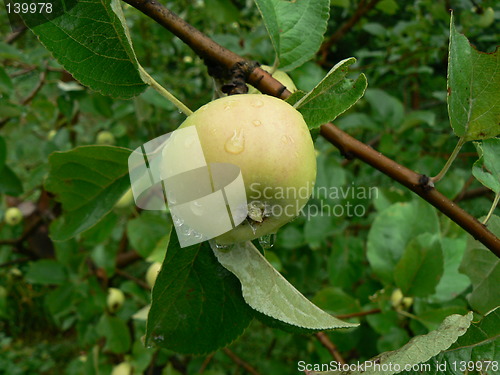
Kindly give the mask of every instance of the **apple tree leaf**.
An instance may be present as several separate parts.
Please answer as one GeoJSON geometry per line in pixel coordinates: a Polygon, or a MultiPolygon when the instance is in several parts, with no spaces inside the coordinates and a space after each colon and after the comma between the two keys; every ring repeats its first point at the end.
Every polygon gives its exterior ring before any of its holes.
{"type": "Polygon", "coordinates": [[[124,148],[108,146],[82,146],[66,152],[54,152],[49,157],[49,173],[45,183],[45,188],[54,194],[56,200],[62,204],[63,215],[51,224],[51,238],[57,241],[64,241],[88,229],[94,225],[110,212],[114,205],[130,187],[130,182],[128,172],[128,158],[130,154],[130,150],[124,148]]]}
{"type": "Polygon", "coordinates": [[[353,370],[343,371],[337,370],[322,372],[311,372],[310,375],[388,375],[399,373],[406,368],[410,369],[415,365],[425,362],[439,354],[455,343],[460,336],[464,335],[471,323],[473,316],[472,311],[465,315],[451,315],[446,318],[437,329],[425,335],[417,336],[413,338],[405,345],[399,349],[393,351],[385,352],[367,361],[356,366],[352,366],[353,370]]]}
{"type": "Polygon", "coordinates": [[[211,247],[220,263],[231,272],[240,280],[243,296],[246,302],[264,318],[264,322],[268,323],[274,320],[276,324],[270,324],[284,329],[288,326],[296,327],[300,330],[309,330],[313,331],[355,327],[359,325],[344,322],[328,314],[312,303],[288,282],[266,259],[251,242],[237,244],[228,251],[222,251],[213,246],[211,247]],[[271,318],[266,321],[265,317],[271,318]]]}
{"type": "MultiPolygon", "coordinates": [[[[473,309],[483,314],[485,314],[499,305],[500,297],[500,288],[497,286],[500,285],[500,259],[479,242],[471,238],[468,243],[467,248],[460,266],[459,270],[470,278],[473,288],[472,292],[468,298],[469,302],[473,309]]],[[[500,236],[500,216],[492,215],[488,223],[488,229],[497,236],[500,236]]]]}
{"type": "MultiPolygon", "coordinates": [[[[54,18],[41,22],[40,18],[44,14],[29,14],[23,15],[24,20],[46,48],[50,51],[59,63],[79,81],[84,85],[103,94],[118,98],[130,98],[139,94],[147,88],[139,70],[139,64],[135,55],[119,0],[90,0],[86,1],[78,1],[66,11],[54,18]]],[[[65,9],[67,1],[63,0],[53,0],[53,9],[65,9]]]]}
{"type": "Polygon", "coordinates": [[[332,68],[324,78],[315,88],[305,95],[299,92],[293,95],[289,102],[293,104],[301,113],[310,129],[317,128],[323,124],[333,120],[352,106],[362,97],[367,87],[366,75],[362,74],[355,80],[345,78],[348,72],[348,67],[356,61],[355,58],[349,58],[341,61],[332,68]],[[295,102],[295,98],[301,98],[295,102]]]}
{"type": "Polygon", "coordinates": [[[476,148],[480,157],[474,164],[472,171],[473,175],[477,180],[497,194],[500,194],[500,138],[495,138],[482,141],[481,143],[475,143],[476,148]]]}
{"type": "Polygon", "coordinates": [[[275,50],[280,69],[287,71],[296,68],[312,58],[323,42],[323,37],[326,30],[329,16],[330,4],[330,0],[302,0],[298,1],[276,0],[255,0],[257,6],[262,16],[273,46],[275,50]]]}
{"type": "Polygon", "coordinates": [[[462,137],[467,141],[471,140],[486,139],[494,137],[500,133],[500,85],[500,54],[497,49],[494,53],[484,53],[477,50],[471,45],[465,36],[457,32],[452,17],[450,23],[450,36],[448,70],[448,110],[452,128],[457,136],[462,137]]]}
{"type": "Polygon", "coordinates": [[[424,297],[434,293],[443,273],[443,252],[437,235],[428,233],[424,233],[417,236],[409,242],[400,260],[397,264],[394,270],[394,276],[396,284],[401,290],[404,295],[411,296],[424,297]]]}
{"type": "Polygon", "coordinates": [[[414,238],[421,234],[427,233],[434,234],[439,233],[439,222],[435,209],[429,205],[424,203],[419,200],[415,200],[409,203],[396,203],[383,210],[376,218],[369,232],[367,246],[367,258],[372,268],[379,278],[386,283],[390,284],[394,282],[394,269],[403,255],[410,241],[414,238]]]}
{"type": "Polygon", "coordinates": [[[157,278],[152,293],[152,304],[148,315],[146,341],[147,345],[155,345],[181,353],[200,354],[212,352],[231,343],[240,335],[249,324],[253,317],[252,311],[245,302],[241,294],[241,287],[236,277],[219,264],[207,242],[187,247],[181,248],[176,233],[172,231],[165,259],[157,278]]]}
{"type": "Polygon", "coordinates": [[[498,354],[500,350],[500,308],[497,308],[485,316],[478,322],[472,322],[466,333],[462,336],[449,348],[421,365],[420,367],[424,371],[404,371],[399,374],[404,375],[434,375],[479,374],[498,374],[500,369],[498,360],[498,354]]]}

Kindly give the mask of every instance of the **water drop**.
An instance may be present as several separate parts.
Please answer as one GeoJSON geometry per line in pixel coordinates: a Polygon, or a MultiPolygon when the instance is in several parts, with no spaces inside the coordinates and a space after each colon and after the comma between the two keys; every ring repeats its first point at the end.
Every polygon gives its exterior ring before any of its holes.
{"type": "Polygon", "coordinates": [[[286,144],[293,143],[294,143],[294,141],[292,137],[288,135],[283,135],[281,138],[282,142],[286,144]]]}
{"type": "Polygon", "coordinates": [[[255,120],[251,122],[253,123],[252,124],[256,127],[258,127],[262,125],[262,122],[259,120],[255,120]]]}
{"type": "Polygon", "coordinates": [[[261,100],[257,100],[253,102],[252,105],[257,108],[262,107],[264,104],[261,100]]]}
{"type": "Polygon", "coordinates": [[[203,206],[200,202],[196,201],[193,201],[190,205],[191,210],[195,215],[199,216],[203,215],[204,211],[203,206]]]}
{"type": "Polygon", "coordinates": [[[184,224],[184,220],[181,218],[177,216],[173,215],[172,214],[172,218],[175,226],[182,226],[184,224]]]}
{"type": "Polygon", "coordinates": [[[234,244],[221,244],[216,242],[216,240],[210,240],[210,243],[211,247],[222,252],[227,252],[234,248],[234,244]]]}
{"type": "Polygon", "coordinates": [[[185,236],[188,237],[190,237],[194,232],[194,230],[190,228],[186,225],[181,225],[180,228],[181,233],[185,236]]]}
{"type": "Polygon", "coordinates": [[[275,232],[271,234],[268,234],[263,236],[259,238],[259,243],[263,249],[269,249],[273,247],[275,242],[276,236],[275,232]]]}
{"type": "Polygon", "coordinates": [[[251,219],[247,219],[247,223],[248,222],[253,233],[255,235],[256,232],[258,228],[258,222],[255,221],[251,219]]]}
{"type": "Polygon", "coordinates": [[[233,106],[235,102],[234,100],[231,100],[229,101],[225,104],[224,109],[226,111],[228,111],[233,108],[233,106]]]}
{"type": "Polygon", "coordinates": [[[154,336],[153,340],[158,343],[161,342],[165,341],[164,340],[164,336],[162,335],[156,335],[158,336],[154,336]]]}
{"type": "Polygon", "coordinates": [[[233,154],[237,154],[241,153],[244,149],[244,139],[243,130],[240,130],[238,133],[235,129],[233,135],[229,138],[228,139],[225,144],[225,150],[230,153],[233,154]]]}

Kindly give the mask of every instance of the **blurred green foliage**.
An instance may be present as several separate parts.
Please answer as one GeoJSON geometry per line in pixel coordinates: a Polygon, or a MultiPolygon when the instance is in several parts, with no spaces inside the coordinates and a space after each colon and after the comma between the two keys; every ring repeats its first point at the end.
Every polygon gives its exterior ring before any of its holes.
{"type": "MultiPolygon", "coordinates": [[[[162,213],[145,213],[132,206],[114,210],[95,226],[66,242],[52,242],[48,236],[49,224],[62,210],[42,188],[49,169],[49,154],[95,143],[98,132],[108,130],[115,136],[117,146],[134,149],[151,139],[175,129],[185,117],[151,89],[131,100],[114,100],[82,87],[58,65],[29,30],[11,43],[0,42],[0,133],[5,145],[5,162],[0,157],[0,166],[13,171],[0,181],[0,217],[8,206],[21,206],[26,218],[19,226],[0,225],[0,374],[109,374],[113,366],[125,360],[132,364],[136,374],[244,374],[246,370],[222,350],[210,356],[185,356],[161,349],[143,347],[146,320],[137,313],[150,303],[150,292],[143,279],[151,259],[162,259],[170,224],[162,213]],[[114,315],[106,309],[107,287],[120,288],[126,295],[125,305],[114,315]]],[[[313,198],[308,207],[325,203],[341,215],[300,217],[279,231],[276,245],[266,256],[296,288],[326,311],[338,315],[374,310],[378,312],[350,321],[362,323],[358,329],[327,333],[346,361],[365,360],[383,351],[398,349],[412,337],[436,328],[445,316],[470,310],[467,297],[472,290],[471,281],[458,270],[469,237],[456,225],[401,186],[360,161],[346,162],[337,150],[321,138],[317,138],[318,185],[343,191],[349,188],[375,188],[372,195],[325,196],[313,198]],[[401,278],[411,263],[416,242],[435,237],[432,249],[442,254],[437,266],[440,279],[413,292],[401,278]],[[414,297],[411,306],[395,305],[390,296],[398,286],[414,297]],[[347,214],[349,204],[363,214],[347,214]]],[[[362,100],[335,121],[340,128],[411,169],[429,175],[437,174],[455,145],[446,110],[446,72],[449,24],[448,5],[455,10],[457,26],[479,50],[492,52],[500,34],[498,2],[486,0],[479,3],[483,9],[496,6],[496,21],[486,26],[470,0],[443,1],[427,0],[401,2],[382,0],[333,45],[290,73],[299,89],[309,90],[340,60],[353,56],[357,58],[352,74],[366,73],[370,87],[362,100]]],[[[173,35],[126,4],[124,8],[137,56],[146,70],[193,110],[213,99],[213,83],[200,59],[173,35]]],[[[176,13],[226,47],[250,59],[272,65],[275,55],[256,7],[250,0],[188,0],[165,3],[176,13]]],[[[295,373],[299,359],[311,363],[328,363],[333,357],[315,336],[295,335],[272,329],[255,320],[229,350],[263,374],[295,373]]],[[[493,197],[470,174],[477,155],[473,144],[466,144],[454,166],[438,188],[477,218],[487,214],[493,197]]],[[[332,1],[326,41],[356,12],[358,1],[332,1]]],[[[11,32],[4,12],[0,16],[0,35],[6,36],[11,32]]]]}

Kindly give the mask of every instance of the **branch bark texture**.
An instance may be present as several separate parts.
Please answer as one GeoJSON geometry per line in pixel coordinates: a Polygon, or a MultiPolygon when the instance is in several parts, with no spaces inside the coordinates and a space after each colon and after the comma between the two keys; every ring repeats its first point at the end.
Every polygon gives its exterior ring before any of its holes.
{"type": "MultiPolygon", "coordinates": [[[[434,188],[428,177],[417,173],[401,165],[365,144],[355,139],[332,124],[328,123],[321,126],[321,135],[334,145],[348,158],[357,158],[370,165],[406,187],[420,196],[439,210],[459,225],[500,258],[500,240],[484,225],[434,188]]],[[[285,99],[291,94],[284,86],[273,78],[266,72],[240,56],[226,49],[180,18],[155,0],[123,0],[156,21],[190,46],[199,56],[212,63],[217,63],[220,67],[229,71],[238,65],[244,70],[247,76],[247,81],[263,93],[285,99]]]]}

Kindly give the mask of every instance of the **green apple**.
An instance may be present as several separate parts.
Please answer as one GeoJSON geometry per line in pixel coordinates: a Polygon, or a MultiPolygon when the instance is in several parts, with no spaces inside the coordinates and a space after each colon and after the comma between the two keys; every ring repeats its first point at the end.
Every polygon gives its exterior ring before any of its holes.
{"type": "Polygon", "coordinates": [[[133,370],[131,364],[127,362],[121,362],[121,363],[113,367],[111,374],[112,375],[133,375],[133,370]]]}
{"type": "Polygon", "coordinates": [[[114,207],[120,209],[128,207],[132,204],[134,200],[133,193],[131,189],[130,189],[116,202],[114,207]]]}
{"type": "Polygon", "coordinates": [[[391,303],[393,307],[397,310],[408,310],[411,306],[413,303],[413,298],[409,297],[405,297],[402,292],[398,287],[397,289],[395,289],[391,295],[391,303]]]}
{"type": "Polygon", "coordinates": [[[111,132],[107,131],[100,131],[97,135],[96,139],[96,143],[99,145],[111,145],[115,144],[115,138],[113,134],[111,132]]]}
{"type": "Polygon", "coordinates": [[[107,300],[107,304],[108,310],[112,313],[114,313],[119,310],[122,306],[124,302],[125,298],[124,294],[120,289],[116,288],[110,288],[108,289],[107,300]]]}
{"type": "MultiPolygon", "coordinates": [[[[283,71],[279,70],[276,70],[272,75],[272,77],[279,81],[282,84],[291,92],[293,93],[297,91],[297,89],[293,81],[288,74],[283,71]]],[[[249,89],[248,94],[261,94],[261,92],[251,85],[247,84],[249,85],[247,85],[249,89]]],[[[264,70],[269,73],[270,73],[272,67],[265,65],[260,66],[260,68],[264,70]]]]}
{"type": "Polygon", "coordinates": [[[298,215],[312,193],[316,177],[316,161],[314,145],[308,128],[301,114],[293,107],[284,101],[274,97],[260,94],[242,94],[220,98],[205,105],[188,117],[179,128],[196,126],[206,163],[230,163],[240,168],[245,186],[249,212],[246,220],[230,231],[216,238],[218,244],[229,244],[251,240],[275,232],[298,215]]]}
{"type": "Polygon", "coordinates": [[[148,285],[149,285],[152,289],[154,285],[162,264],[158,262],[156,262],[151,264],[146,273],[146,274],[145,278],[148,285]]]}
{"type": "Polygon", "coordinates": [[[52,139],[56,136],[57,132],[55,129],[53,129],[49,131],[47,135],[47,140],[49,141],[54,140],[52,139]]]}
{"type": "Polygon", "coordinates": [[[11,226],[15,226],[19,224],[22,220],[23,218],[23,214],[21,210],[19,208],[15,207],[11,207],[6,210],[5,214],[4,219],[7,225],[11,226]]]}

